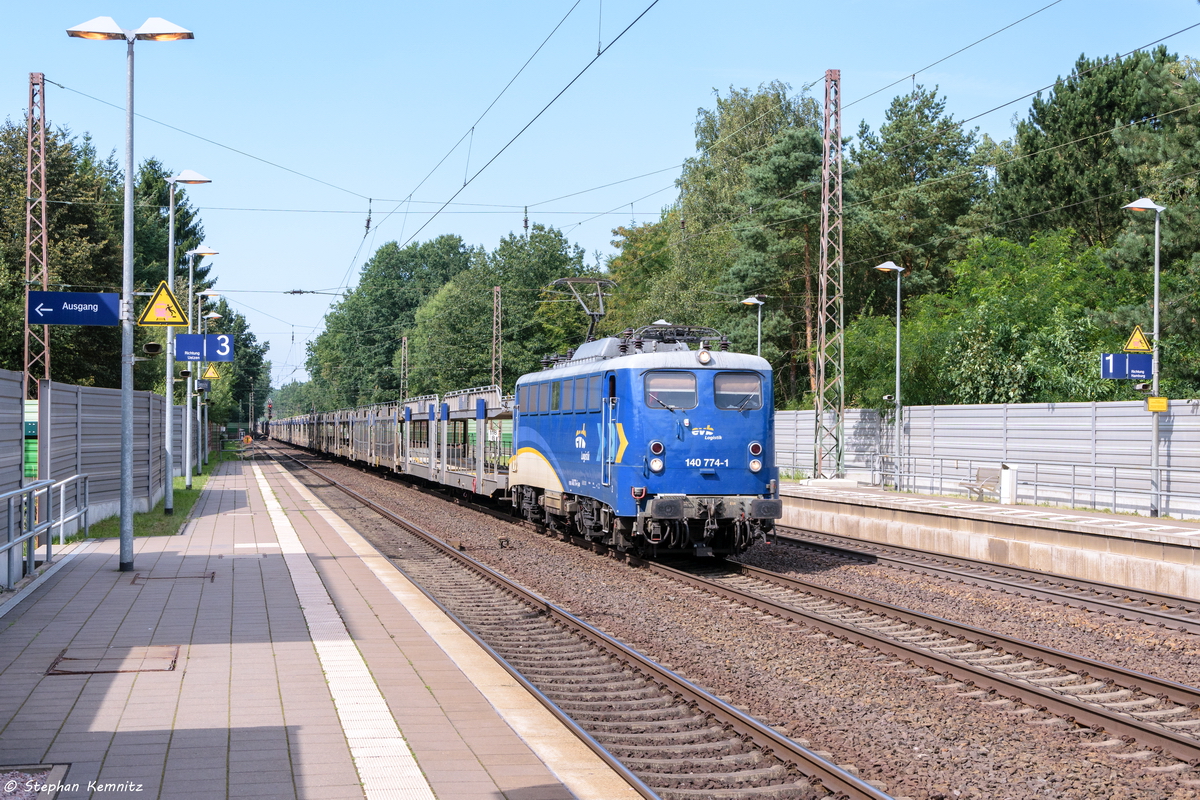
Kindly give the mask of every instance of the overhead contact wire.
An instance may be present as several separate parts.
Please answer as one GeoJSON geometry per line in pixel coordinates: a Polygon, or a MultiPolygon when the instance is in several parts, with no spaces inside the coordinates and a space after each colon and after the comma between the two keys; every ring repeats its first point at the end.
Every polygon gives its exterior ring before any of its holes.
{"type": "MultiPolygon", "coordinates": [[[[368,199],[367,196],[346,188],[312,176],[233,147],[139,113],[135,112],[136,116],[148,121],[221,148],[285,171],[298,176],[363,199],[368,199]]],[[[46,81],[60,88],[123,111],[124,107],[96,97],[51,80],[47,78],[46,81]]]]}
{"type": "MultiPolygon", "coordinates": [[[[545,38],[526,61],[490,103],[471,126],[470,130],[461,137],[418,184],[414,188],[405,199],[399,201],[394,209],[379,222],[380,226],[406,202],[411,201],[412,197],[441,166],[459,146],[491,110],[570,16],[582,0],[576,1],[545,38]]],[[[464,172],[464,187],[466,176],[464,172]]]]}
{"type": "Polygon", "coordinates": [[[424,223],[404,242],[405,246],[410,242],[435,218],[472,182],[481,174],[550,108],[553,104],[615,44],[647,14],[652,8],[658,4],[659,0],[653,0],[648,6],[606,46],[594,57],[527,123],[459,189],[424,223]]]}

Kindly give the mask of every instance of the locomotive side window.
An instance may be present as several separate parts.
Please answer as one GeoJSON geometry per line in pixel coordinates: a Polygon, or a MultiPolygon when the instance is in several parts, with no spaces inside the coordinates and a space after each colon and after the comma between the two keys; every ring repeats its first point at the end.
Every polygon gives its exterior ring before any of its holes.
{"type": "Polygon", "coordinates": [[[520,386],[518,408],[521,413],[530,413],[529,400],[529,385],[520,386]]]}
{"type": "Polygon", "coordinates": [[[588,411],[598,411],[601,407],[601,377],[598,375],[588,377],[588,411]]]}
{"type": "Polygon", "coordinates": [[[562,382],[556,381],[551,383],[550,408],[551,411],[559,411],[561,407],[562,387],[562,382]]]}
{"type": "Polygon", "coordinates": [[[721,409],[756,410],[762,408],[762,394],[761,377],[754,373],[719,373],[714,376],[714,399],[716,407],[721,409]]]}
{"type": "Polygon", "coordinates": [[[574,385],[575,409],[578,413],[587,410],[587,378],[575,378],[574,385]]]}
{"type": "Polygon", "coordinates": [[[539,398],[538,405],[540,413],[547,413],[550,409],[549,401],[550,399],[550,383],[543,383],[538,386],[539,392],[539,398]]]}
{"type": "Polygon", "coordinates": [[[565,412],[569,412],[573,410],[573,381],[569,379],[562,381],[562,400],[561,409],[565,412]]]}
{"type": "Polygon", "coordinates": [[[697,392],[696,375],[688,372],[661,371],[645,373],[644,381],[646,405],[651,408],[684,409],[696,408],[697,403],[697,392]]]}

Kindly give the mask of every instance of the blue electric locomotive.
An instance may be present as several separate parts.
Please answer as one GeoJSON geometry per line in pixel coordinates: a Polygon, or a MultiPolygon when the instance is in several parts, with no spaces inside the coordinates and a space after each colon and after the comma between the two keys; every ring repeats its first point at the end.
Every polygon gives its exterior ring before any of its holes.
{"type": "Polygon", "coordinates": [[[672,552],[706,555],[740,552],[771,529],[782,513],[774,456],[772,374],[768,361],[757,356],[731,352],[713,329],[655,324],[624,335],[587,342],[568,358],[550,361],[542,372],[524,375],[517,381],[513,452],[509,468],[509,489],[513,505],[523,516],[624,550],[659,555],[672,552]]]}

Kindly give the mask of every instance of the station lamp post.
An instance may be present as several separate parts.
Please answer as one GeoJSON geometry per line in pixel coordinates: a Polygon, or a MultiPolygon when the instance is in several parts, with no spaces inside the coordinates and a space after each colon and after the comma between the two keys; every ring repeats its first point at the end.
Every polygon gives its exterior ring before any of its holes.
{"type": "MultiPolygon", "coordinates": [[[[194,456],[194,444],[192,420],[191,414],[195,375],[193,370],[189,369],[189,374],[187,378],[186,393],[187,403],[184,423],[185,427],[184,445],[185,449],[185,485],[187,489],[192,489],[192,460],[194,456]]],[[[199,257],[206,256],[219,255],[218,251],[205,246],[201,246],[186,253],[191,257],[189,265],[188,298],[187,306],[189,321],[188,333],[198,333],[199,325],[193,323],[194,317],[191,312],[194,296],[194,275],[196,262],[199,257]]]]}
{"type": "Polygon", "coordinates": [[[133,571],[133,406],[134,322],[133,309],[134,287],[134,138],[134,45],[137,40],[158,41],[172,41],[195,38],[192,32],[160,18],[150,18],[137,29],[124,30],[110,17],[98,17],[66,30],[70,37],[98,40],[124,40],[127,44],[126,121],[124,187],[123,263],[120,315],[122,332],[121,353],[121,443],[120,466],[120,541],[119,570],[133,571]]]}
{"type": "MultiPolygon", "coordinates": [[[[1156,204],[1153,200],[1144,197],[1122,207],[1134,211],[1153,211],[1155,216],[1154,275],[1153,302],[1152,363],[1152,379],[1151,394],[1155,397],[1159,397],[1160,387],[1160,362],[1159,347],[1160,325],[1160,216],[1165,207],[1156,204]]],[[[1151,486],[1151,500],[1150,517],[1160,516],[1161,483],[1160,472],[1159,412],[1155,411],[1152,415],[1151,486]]]]}
{"type": "Polygon", "coordinates": [[[757,347],[756,354],[761,357],[761,325],[763,300],[756,296],[752,296],[741,301],[741,304],[748,305],[753,305],[757,306],[757,347]]]}
{"type": "MultiPolygon", "coordinates": [[[[173,445],[173,415],[175,368],[174,349],[174,328],[169,325],[166,329],[166,340],[165,393],[166,399],[165,422],[165,459],[167,466],[167,479],[165,483],[164,515],[173,515],[174,450],[173,445]]],[[[188,184],[193,185],[211,183],[209,179],[191,170],[184,170],[178,175],[166,179],[170,193],[169,202],[169,230],[167,284],[174,292],[175,280],[175,234],[176,188],[177,184],[188,184]]]]}
{"type": "Polygon", "coordinates": [[[887,272],[894,272],[896,276],[896,328],[895,351],[895,385],[893,398],[895,406],[895,490],[900,492],[901,464],[902,406],[901,397],[901,276],[905,268],[889,260],[875,267],[878,271],[887,272]]]}
{"type": "MultiPolygon", "coordinates": [[[[207,400],[202,404],[198,394],[197,401],[198,418],[201,422],[202,440],[201,455],[198,461],[198,470],[208,463],[208,456],[210,444],[209,438],[208,417],[209,413],[207,400]]],[[[224,316],[215,312],[210,312],[201,318],[204,330],[201,334],[206,333],[207,321],[220,319],[224,316]]],[[[197,313],[200,314],[200,307],[205,297],[217,297],[220,293],[213,291],[207,291],[199,293],[197,313]]]]}

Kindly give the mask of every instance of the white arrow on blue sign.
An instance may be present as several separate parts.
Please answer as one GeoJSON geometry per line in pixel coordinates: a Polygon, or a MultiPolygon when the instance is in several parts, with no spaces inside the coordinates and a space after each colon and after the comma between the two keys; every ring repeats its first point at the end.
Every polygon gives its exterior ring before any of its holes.
{"type": "Polygon", "coordinates": [[[175,360],[182,361],[231,362],[234,358],[234,348],[232,335],[226,334],[176,334],[175,339],[175,360]]]}
{"type": "Polygon", "coordinates": [[[30,291],[28,295],[28,318],[31,325],[71,325],[94,326],[115,326],[119,324],[119,293],[52,292],[30,291]]]}
{"type": "Polygon", "coordinates": [[[1124,379],[1148,381],[1152,379],[1153,363],[1153,354],[1131,353],[1104,353],[1101,358],[1101,379],[1124,379]]]}

